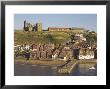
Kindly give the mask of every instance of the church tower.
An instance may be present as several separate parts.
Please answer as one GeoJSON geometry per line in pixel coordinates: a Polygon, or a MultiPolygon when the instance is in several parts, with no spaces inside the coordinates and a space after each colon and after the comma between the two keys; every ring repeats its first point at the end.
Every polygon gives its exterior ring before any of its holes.
{"type": "Polygon", "coordinates": [[[37,31],[42,31],[42,26],[41,19],[38,17],[37,29],[37,31]]]}
{"type": "Polygon", "coordinates": [[[42,23],[37,23],[37,31],[42,31],[42,23]]]}

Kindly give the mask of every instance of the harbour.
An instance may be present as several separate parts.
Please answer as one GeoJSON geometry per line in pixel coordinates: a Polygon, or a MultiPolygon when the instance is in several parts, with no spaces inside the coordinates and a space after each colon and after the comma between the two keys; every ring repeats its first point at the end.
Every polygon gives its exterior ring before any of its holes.
{"type": "Polygon", "coordinates": [[[34,63],[33,64],[28,62],[29,63],[24,62],[26,63],[22,62],[15,62],[14,73],[15,71],[14,75],[17,76],[96,76],[97,74],[97,69],[96,60],[86,60],[88,61],[81,60],[77,61],[76,60],[72,61],[67,63],[68,64],[64,63],[64,65],[62,62],[62,65],[57,64],[56,66],[55,64],[53,65],[48,64],[50,65],[43,65],[40,63],[39,65],[34,63]],[[95,69],[89,69],[93,67],[94,65],[95,69]]]}
{"type": "Polygon", "coordinates": [[[58,66],[58,71],[57,69],[58,73],[71,73],[71,72],[79,62],[79,64],[90,63],[96,63],[96,60],[77,60],[79,61],[76,60],[74,61],[68,61],[68,62],[64,64],[59,67],[58,66]]]}

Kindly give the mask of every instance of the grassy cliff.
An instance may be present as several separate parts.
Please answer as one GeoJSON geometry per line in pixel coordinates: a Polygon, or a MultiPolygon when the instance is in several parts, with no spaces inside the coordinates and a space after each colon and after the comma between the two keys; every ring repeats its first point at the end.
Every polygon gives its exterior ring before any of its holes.
{"type": "Polygon", "coordinates": [[[24,32],[21,30],[15,30],[14,35],[14,40],[15,44],[19,44],[30,43],[36,43],[34,44],[41,43],[41,44],[48,43],[52,43],[57,44],[62,43],[66,41],[70,38],[70,35],[66,32],[56,32],[58,31],[54,32],[50,32],[46,31],[40,32],[24,32]]]}

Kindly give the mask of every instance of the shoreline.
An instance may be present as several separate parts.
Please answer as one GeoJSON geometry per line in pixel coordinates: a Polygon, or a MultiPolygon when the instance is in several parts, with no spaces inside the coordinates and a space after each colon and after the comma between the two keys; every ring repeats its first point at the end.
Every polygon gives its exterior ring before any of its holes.
{"type": "Polygon", "coordinates": [[[36,65],[49,66],[58,66],[66,63],[64,62],[66,61],[56,60],[14,60],[14,62],[19,63],[32,64],[36,65]]]}
{"type": "MultiPolygon", "coordinates": [[[[58,66],[62,65],[66,63],[66,61],[60,60],[27,60],[21,59],[23,60],[19,59],[21,60],[18,59],[15,59],[14,62],[19,63],[31,64],[38,65],[52,66],[58,66]]],[[[73,61],[78,63],[79,64],[93,63],[95,63],[96,65],[97,61],[98,60],[94,59],[92,60],[73,60],[73,61]]]]}
{"type": "Polygon", "coordinates": [[[21,60],[18,59],[14,60],[14,63],[16,63],[20,64],[18,63],[29,64],[41,66],[48,67],[56,67],[53,69],[55,69],[57,73],[62,74],[70,74],[76,67],[76,65],[81,64],[85,64],[83,65],[88,64],[92,64],[97,65],[97,60],[96,59],[88,60],[77,60],[75,59],[69,62],[68,62],[61,60],[27,60],[21,59],[23,60],[19,59],[21,60]]]}

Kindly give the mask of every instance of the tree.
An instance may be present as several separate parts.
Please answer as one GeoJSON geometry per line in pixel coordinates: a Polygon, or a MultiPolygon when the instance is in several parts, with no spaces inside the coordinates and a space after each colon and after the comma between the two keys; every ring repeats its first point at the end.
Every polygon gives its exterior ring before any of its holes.
{"type": "Polygon", "coordinates": [[[71,41],[73,41],[75,36],[75,34],[71,34],[70,37],[71,41]]]}
{"type": "Polygon", "coordinates": [[[93,31],[91,32],[90,32],[87,34],[86,35],[87,42],[89,42],[91,44],[95,42],[96,44],[97,40],[97,36],[95,32],[93,31]]]}

